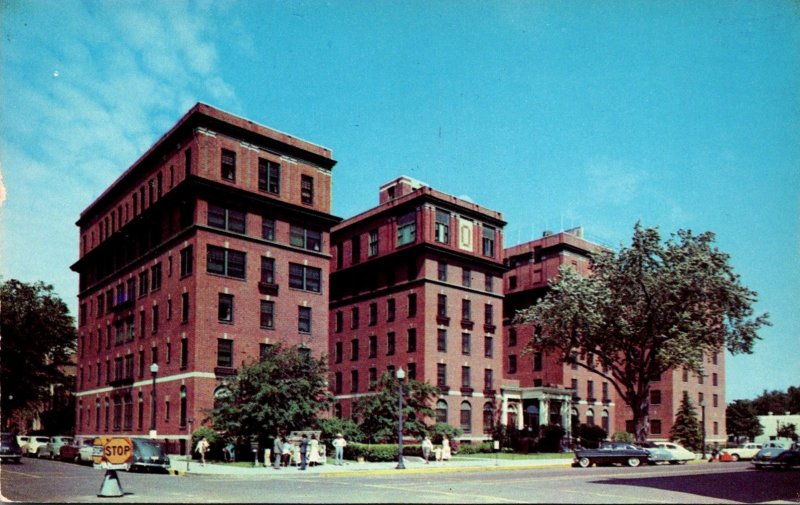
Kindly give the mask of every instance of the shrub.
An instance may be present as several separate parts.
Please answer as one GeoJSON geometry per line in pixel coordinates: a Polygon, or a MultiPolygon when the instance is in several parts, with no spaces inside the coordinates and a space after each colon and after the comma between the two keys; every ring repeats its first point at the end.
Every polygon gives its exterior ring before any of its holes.
{"type": "Polygon", "coordinates": [[[452,442],[463,434],[462,430],[445,423],[437,423],[430,429],[432,442],[434,444],[441,444],[444,435],[447,435],[450,440],[452,446],[452,442]]]}
{"type": "Polygon", "coordinates": [[[542,428],[540,437],[537,444],[537,450],[540,452],[560,452],[561,446],[561,442],[566,432],[561,426],[555,425],[549,425],[542,428]]]}
{"type": "Polygon", "coordinates": [[[486,453],[493,453],[493,442],[489,441],[490,442],[483,442],[478,444],[474,444],[462,443],[459,448],[458,454],[463,455],[486,453]]]}
{"type": "Polygon", "coordinates": [[[581,445],[588,448],[598,448],[600,442],[606,439],[608,433],[600,427],[595,425],[589,425],[584,423],[580,425],[576,431],[578,437],[581,445]]]}
{"type": "MultiPolygon", "coordinates": [[[[349,443],[345,448],[344,456],[347,459],[355,460],[360,457],[363,457],[365,461],[376,462],[389,462],[398,460],[398,448],[397,444],[373,444],[349,443]]],[[[403,456],[421,456],[421,445],[404,445],[403,456]]]]}
{"type": "Polygon", "coordinates": [[[616,432],[612,435],[611,440],[614,441],[633,443],[635,441],[635,437],[632,433],[624,432],[616,432]]]}

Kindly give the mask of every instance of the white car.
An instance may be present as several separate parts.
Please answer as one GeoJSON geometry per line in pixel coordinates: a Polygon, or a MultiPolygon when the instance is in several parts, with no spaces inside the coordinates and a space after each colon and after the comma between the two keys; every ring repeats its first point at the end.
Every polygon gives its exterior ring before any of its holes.
{"type": "Polygon", "coordinates": [[[741,446],[742,447],[725,449],[725,452],[728,452],[732,456],[733,461],[737,461],[747,459],[751,459],[760,451],[762,447],[762,443],[746,443],[741,446]]]}
{"type": "Polygon", "coordinates": [[[670,442],[655,442],[655,446],[664,450],[669,454],[669,462],[672,464],[684,464],[688,461],[696,459],[697,457],[695,453],[677,444],[670,442]]]}
{"type": "Polygon", "coordinates": [[[27,455],[30,456],[39,457],[43,454],[47,454],[47,444],[51,442],[50,437],[42,436],[31,436],[28,444],[27,451],[27,455]]]}

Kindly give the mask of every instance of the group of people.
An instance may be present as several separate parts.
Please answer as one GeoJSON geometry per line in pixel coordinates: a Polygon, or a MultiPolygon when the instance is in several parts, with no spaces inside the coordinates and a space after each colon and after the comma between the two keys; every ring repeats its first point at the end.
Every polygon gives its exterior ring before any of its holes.
{"type": "Polygon", "coordinates": [[[279,469],[283,467],[288,467],[293,463],[298,466],[298,470],[304,470],[309,466],[313,467],[320,464],[324,448],[321,452],[320,443],[315,434],[312,434],[310,440],[305,432],[302,436],[298,445],[296,445],[289,441],[285,435],[275,437],[272,450],[273,466],[274,469],[279,469]]]}
{"type": "Polygon", "coordinates": [[[429,464],[431,454],[434,454],[435,461],[440,462],[449,460],[452,456],[452,452],[449,439],[447,435],[444,435],[443,437],[441,446],[434,446],[429,436],[425,436],[421,444],[422,454],[426,464],[429,464]]]}

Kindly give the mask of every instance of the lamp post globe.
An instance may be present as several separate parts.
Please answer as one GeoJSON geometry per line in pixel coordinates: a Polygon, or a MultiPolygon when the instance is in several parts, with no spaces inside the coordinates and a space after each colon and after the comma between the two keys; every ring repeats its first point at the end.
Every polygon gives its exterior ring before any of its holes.
{"type": "Polygon", "coordinates": [[[398,415],[399,419],[398,440],[398,463],[395,469],[405,469],[403,454],[403,381],[406,375],[405,371],[400,366],[396,373],[396,377],[399,383],[399,410],[398,415]]]}
{"type": "Polygon", "coordinates": [[[151,363],[150,370],[152,377],[151,404],[151,416],[150,437],[154,439],[157,435],[156,426],[157,401],[156,390],[156,379],[158,372],[159,368],[156,363],[151,363]]]}

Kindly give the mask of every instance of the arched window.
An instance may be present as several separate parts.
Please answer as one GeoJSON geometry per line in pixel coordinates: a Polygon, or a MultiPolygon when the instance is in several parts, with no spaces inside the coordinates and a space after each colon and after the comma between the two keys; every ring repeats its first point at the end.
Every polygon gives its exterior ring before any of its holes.
{"type": "Polygon", "coordinates": [[[443,400],[438,400],[436,407],[436,419],[438,423],[447,423],[448,415],[448,408],[447,403],[443,400]]]}
{"type": "Polygon", "coordinates": [[[484,433],[488,433],[492,432],[494,423],[494,405],[490,402],[485,402],[483,409],[483,429],[484,433]]]}
{"type": "Polygon", "coordinates": [[[586,419],[586,424],[590,426],[594,426],[594,413],[593,409],[589,409],[587,410],[586,419]]]}
{"type": "Polygon", "coordinates": [[[508,428],[517,429],[517,420],[518,418],[516,405],[509,405],[507,412],[507,416],[506,420],[508,428]]]}
{"type": "Polygon", "coordinates": [[[607,409],[604,409],[602,413],[601,421],[602,425],[602,429],[608,434],[610,434],[609,429],[610,427],[609,422],[609,413],[607,409]]]}
{"type": "Polygon", "coordinates": [[[185,385],[180,387],[180,414],[179,418],[180,422],[180,426],[185,426],[187,421],[187,389],[185,385]]]}
{"type": "Polygon", "coordinates": [[[470,403],[466,401],[462,401],[460,408],[460,426],[464,433],[471,433],[472,418],[471,414],[472,410],[470,403]]]}

